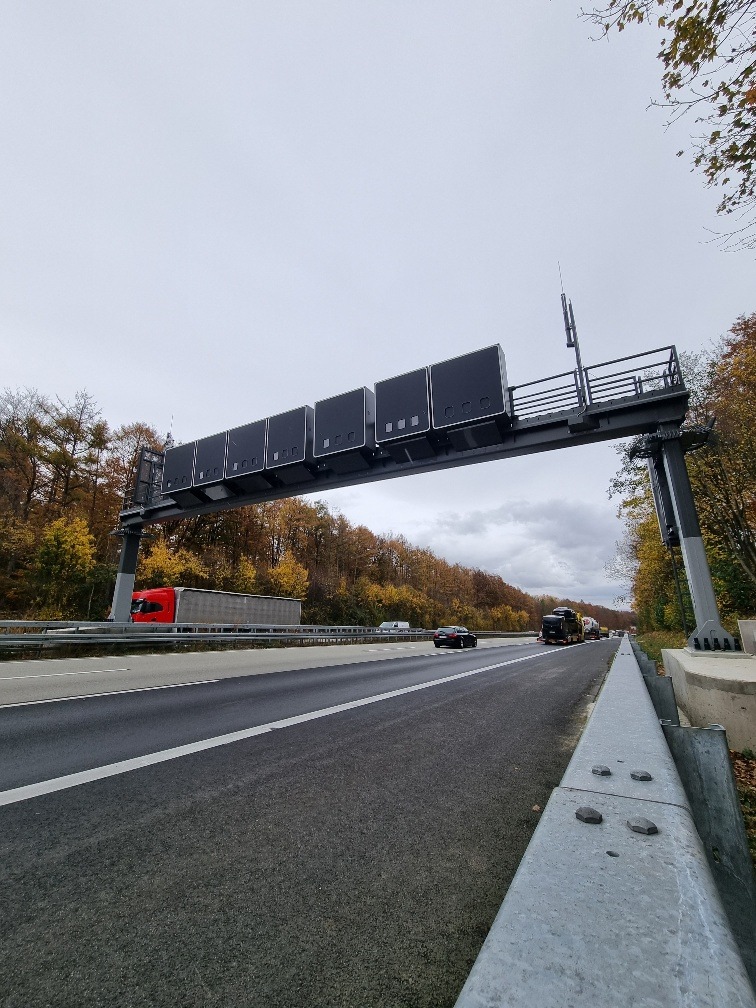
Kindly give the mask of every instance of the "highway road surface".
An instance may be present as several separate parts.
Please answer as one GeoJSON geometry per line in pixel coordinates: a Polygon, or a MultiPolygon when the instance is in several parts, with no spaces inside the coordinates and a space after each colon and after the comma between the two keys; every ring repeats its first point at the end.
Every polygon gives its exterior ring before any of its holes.
{"type": "Polygon", "coordinates": [[[592,699],[617,649],[613,640],[561,648],[490,640],[475,650],[445,650],[420,642],[52,661],[0,663],[0,1005],[9,1008],[115,1006],[200,1006],[414,1008],[453,1006],[553,787],[560,781],[592,699]]]}

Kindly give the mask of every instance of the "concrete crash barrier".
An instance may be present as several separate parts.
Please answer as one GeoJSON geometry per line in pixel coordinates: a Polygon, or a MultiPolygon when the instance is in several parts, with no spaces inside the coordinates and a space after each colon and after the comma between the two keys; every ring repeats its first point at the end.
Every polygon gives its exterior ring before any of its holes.
{"type": "Polygon", "coordinates": [[[681,1005],[691,1008],[756,1008],[754,993],[724,909],[676,767],[628,641],[624,638],[596,705],[559,788],[554,791],[499,912],[456,1003],[456,1008],[502,1008],[506,1006],[556,1008],[590,1005],[599,1008],[656,1008],[681,1005]]]}

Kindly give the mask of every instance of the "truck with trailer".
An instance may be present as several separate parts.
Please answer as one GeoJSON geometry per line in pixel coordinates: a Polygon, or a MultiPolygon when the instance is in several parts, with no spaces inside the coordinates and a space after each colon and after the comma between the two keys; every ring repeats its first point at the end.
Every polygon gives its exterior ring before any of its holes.
{"type": "Polygon", "coordinates": [[[556,643],[565,644],[582,642],[584,638],[582,621],[577,612],[569,607],[556,607],[551,614],[542,616],[542,626],[539,640],[546,644],[556,643]]]}
{"type": "Polygon", "coordinates": [[[599,640],[602,635],[599,623],[595,618],[588,616],[582,616],[583,632],[584,640],[599,640]]]}
{"type": "Polygon", "coordinates": [[[301,625],[301,600],[292,598],[263,596],[183,587],[161,587],[132,592],[131,621],[135,623],[164,623],[244,625],[301,625]]]}

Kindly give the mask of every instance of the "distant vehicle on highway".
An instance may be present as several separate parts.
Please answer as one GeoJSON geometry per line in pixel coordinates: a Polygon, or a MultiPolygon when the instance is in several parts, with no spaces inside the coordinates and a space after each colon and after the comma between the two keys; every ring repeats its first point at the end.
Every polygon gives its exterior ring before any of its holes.
{"type": "Polygon", "coordinates": [[[434,634],[434,646],[438,648],[443,646],[460,648],[477,646],[477,637],[465,627],[459,626],[452,626],[448,627],[441,627],[436,630],[434,634]]]}
{"type": "Polygon", "coordinates": [[[379,632],[392,633],[409,631],[411,625],[406,621],[386,621],[381,623],[377,629],[379,632]]]}
{"type": "Polygon", "coordinates": [[[553,643],[568,644],[583,641],[583,624],[577,613],[573,609],[566,607],[558,607],[553,610],[552,614],[546,615],[542,618],[541,634],[538,640],[548,644],[553,643]]]}
{"type": "Polygon", "coordinates": [[[589,616],[584,616],[582,619],[584,638],[586,640],[599,640],[601,636],[601,629],[597,620],[589,616]]]}

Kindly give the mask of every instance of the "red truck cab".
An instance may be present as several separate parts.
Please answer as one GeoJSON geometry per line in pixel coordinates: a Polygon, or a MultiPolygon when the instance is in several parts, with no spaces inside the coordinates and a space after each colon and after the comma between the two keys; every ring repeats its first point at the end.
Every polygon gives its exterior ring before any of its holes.
{"type": "Polygon", "coordinates": [[[147,589],[132,593],[131,620],[136,623],[151,622],[174,623],[176,605],[174,588],[168,587],[147,589]]]}

